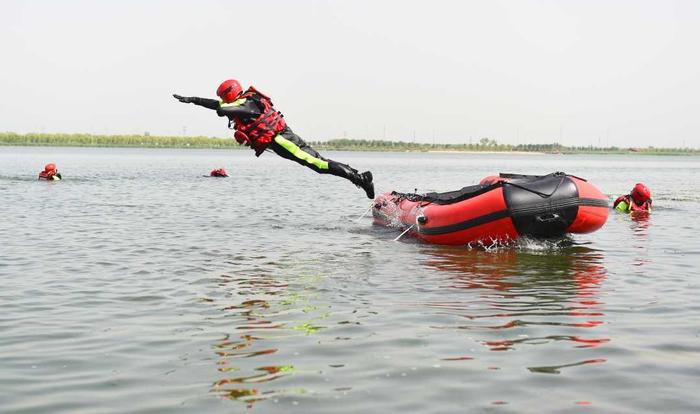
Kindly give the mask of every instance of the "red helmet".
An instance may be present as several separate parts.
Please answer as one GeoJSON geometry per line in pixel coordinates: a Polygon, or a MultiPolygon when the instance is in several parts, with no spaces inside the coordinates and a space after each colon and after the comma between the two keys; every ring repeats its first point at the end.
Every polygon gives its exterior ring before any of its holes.
{"type": "Polygon", "coordinates": [[[242,92],[242,88],[240,84],[237,80],[233,79],[229,79],[221,83],[217,90],[217,95],[221,98],[224,103],[229,103],[233,102],[238,95],[242,92]]]}
{"type": "Polygon", "coordinates": [[[228,177],[228,175],[223,167],[218,169],[215,169],[210,172],[210,176],[219,177],[228,177]]]}
{"type": "Polygon", "coordinates": [[[633,188],[630,194],[631,198],[638,204],[641,204],[651,199],[651,193],[647,186],[641,183],[637,183],[633,188]]]}
{"type": "Polygon", "coordinates": [[[53,163],[49,163],[45,165],[44,170],[45,172],[56,171],[56,165],[53,163]]]}

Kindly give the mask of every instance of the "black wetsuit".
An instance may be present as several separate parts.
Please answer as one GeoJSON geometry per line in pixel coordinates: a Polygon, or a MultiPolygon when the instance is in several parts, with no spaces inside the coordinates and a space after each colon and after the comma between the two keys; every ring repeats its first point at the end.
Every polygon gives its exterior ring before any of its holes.
{"type": "MultiPolygon", "coordinates": [[[[268,147],[281,157],[294,161],[321,174],[329,174],[345,178],[366,191],[368,198],[374,198],[374,192],[371,173],[367,172],[361,174],[350,166],[323,157],[287,126],[282,132],[275,136],[268,147]]],[[[218,100],[196,97],[189,97],[190,102],[209,109],[216,110],[219,117],[228,117],[230,126],[235,118],[241,119],[245,123],[252,122],[260,116],[263,110],[254,99],[246,99],[237,101],[232,104],[223,104],[218,100]]]]}

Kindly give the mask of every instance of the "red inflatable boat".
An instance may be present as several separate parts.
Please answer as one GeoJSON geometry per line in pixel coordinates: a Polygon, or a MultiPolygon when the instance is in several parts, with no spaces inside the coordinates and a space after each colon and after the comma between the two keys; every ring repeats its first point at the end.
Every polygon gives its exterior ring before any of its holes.
{"type": "Polygon", "coordinates": [[[466,187],[453,192],[419,194],[394,192],[381,194],[375,200],[373,211],[375,223],[390,226],[398,226],[408,230],[410,234],[429,243],[451,245],[459,245],[480,241],[486,242],[514,240],[520,236],[555,237],[570,233],[587,233],[599,229],[606,221],[609,213],[608,198],[586,180],[560,172],[542,176],[502,174],[485,178],[479,185],[466,187]]]}

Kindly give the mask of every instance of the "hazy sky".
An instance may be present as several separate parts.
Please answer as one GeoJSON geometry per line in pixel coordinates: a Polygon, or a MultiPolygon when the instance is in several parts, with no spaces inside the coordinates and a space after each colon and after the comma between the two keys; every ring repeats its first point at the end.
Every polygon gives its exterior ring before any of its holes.
{"type": "Polygon", "coordinates": [[[0,0],[0,131],[31,132],[80,132],[117,134],[190,135],[227,136],[226,122],[212,111],[174,101],[171,93],[216,98],[215,89],[223,79],[235,78],[270,95],[295,131],[308,141],[342,137],[454,143],[489,137],[505,144],[559,142],[566,145],[700,146],[700,0],[459,1],[303,0],[194,1],[0,0]]]}

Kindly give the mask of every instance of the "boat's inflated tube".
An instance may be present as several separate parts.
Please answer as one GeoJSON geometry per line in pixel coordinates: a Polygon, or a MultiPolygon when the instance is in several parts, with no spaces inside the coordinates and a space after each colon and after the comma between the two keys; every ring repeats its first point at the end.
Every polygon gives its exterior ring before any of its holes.
{"type": "Polygon", "coordinates": [[[421,194],[392,192],[382,194],[375,199],[373,213],[376,223],[410,228],[411,234],[430,243],[459,245],[477,241],[512,240],[524,235],[538,237],[556,237],[568,233],[585,233],[595,231],[605,223],[609,212],[607,197],[586,180],[559,172],[542,176],[502,174],[497,177],[486,177],[481,184],[450,192],[421,194]]]}

